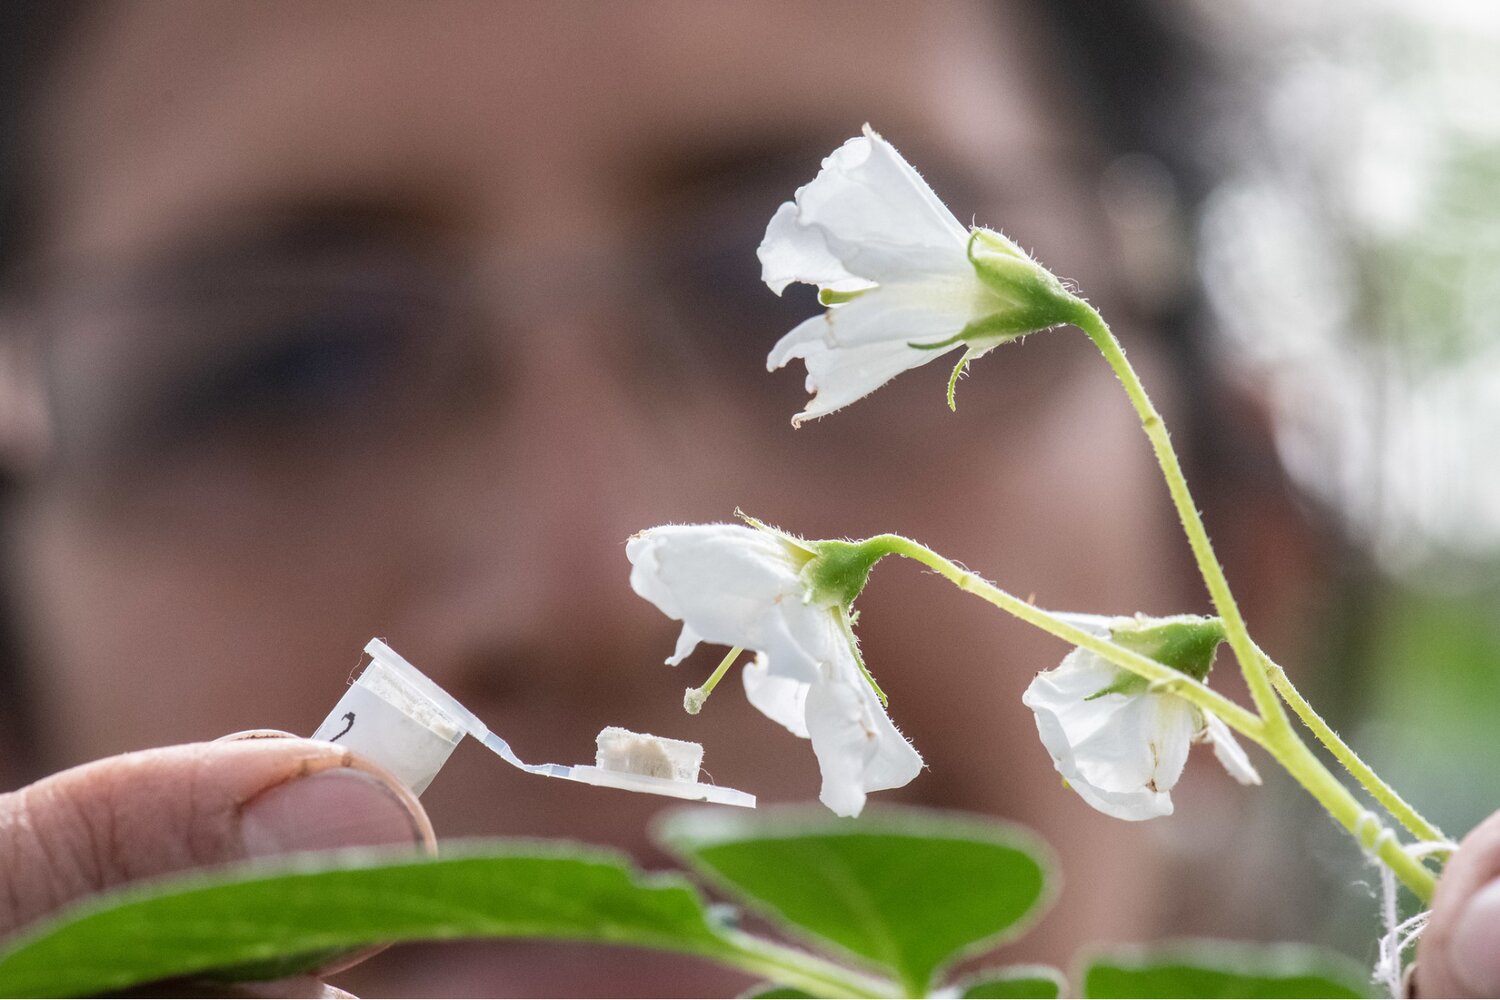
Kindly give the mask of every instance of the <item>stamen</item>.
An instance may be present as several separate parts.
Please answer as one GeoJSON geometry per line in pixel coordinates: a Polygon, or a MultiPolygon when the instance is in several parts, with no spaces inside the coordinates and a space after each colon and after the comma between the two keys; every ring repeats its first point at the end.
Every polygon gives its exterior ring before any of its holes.
{"type": "Polygon", "coordinates": [[[684,709],[688,714],[695,715],[699,713],[707,699],[719,682],[743,651],[743,647],[734,647],[724,658],[704,684],[700,687],[687,689],[684,695],[684,709]]]}

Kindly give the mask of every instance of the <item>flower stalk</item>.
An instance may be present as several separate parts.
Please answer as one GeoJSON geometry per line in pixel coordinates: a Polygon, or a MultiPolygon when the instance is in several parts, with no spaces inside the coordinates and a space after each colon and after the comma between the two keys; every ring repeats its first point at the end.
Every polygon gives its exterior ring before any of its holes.
{"type": "MultiPolygon", "coordinates": [[[[882,544],[890,552],[921,563],[956,585],[1018,618],[1073,645],[1088,649],[1119,667],[1130,671],[1213,713],[1238,732],[1262,746],[1359,842],[1362,848],[1376,854],[1424,904],[1430,902],[1436,881],[1432,870],[1407,854],[1394,834],[1378,822],[1324,766],[1289,725],[1272,728],[1261,717],[1180,672],[1077,627],[1010,594],[919,543],[898,535],[886,534],[868,540],[882,544]]],[[[1255,665],[1269,681],[1270,667],[1260,658],[1255,665]]]]}
{"type": "Polygon", "coordinates": [[[1379,804],[1419,840],[1435,842],[1448,841],[1447,836],[1435,825],[1426,819],[1369,766],[1358,755],[1320,716],[1293,685],[1282,667],[1257,649],[1272,684],[1291,709],[1321,743],[1379,804]]]}
{"type": "Polygon", "coordinates": [[[890,553],[914,560],[933,570],[963,590],[1072,645],[1090,650],[1115,665],[1128,670],[1218,716],[1233,728],[1257,743],[1263,742],[1264,726],[1257,716],[1201,682],[1165,665],[1078,627],[1005,591],[914,540],[893,534],[883,534],[869,540],[880,542],[890,553]]]}
{"type": "Polygon", "coordinates": [[[1208,589],[1216,611],[1224,623],[1227,640],[1245,677],[1257,710],[1270,730],[1289,728],[1285,713],[1252,641],[1190,491],[1166,426],[1116,337],[1096,310],[1078,299],[1078,314],[1072,321],[1094,342],[1116,375],[1136,411],[1156,457],[1199,570],[1208,589]]]}

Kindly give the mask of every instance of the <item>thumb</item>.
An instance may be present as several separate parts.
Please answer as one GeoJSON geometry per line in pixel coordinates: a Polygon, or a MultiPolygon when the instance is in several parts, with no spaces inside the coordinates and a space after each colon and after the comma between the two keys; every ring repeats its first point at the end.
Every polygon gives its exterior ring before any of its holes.
{"type": "Polygon", "coordinates": [[[1500,813],[1495,813],[1473,830],[1463,841],[1446,866],[1434,896],[1431,920],[1419,943],[1415,991],[1424,996],[1447,997],[1500,997],[1500,813]]]}
{"type": "Polygon", "coordinates": [[[337,745],[298,739],[259,739],[168,747],[132,753],[82,765],[0,797],[0,937],[77,898],[138,879],[273,854],[348,846],[402,844],[433,850],[434,833],[415,797],[395,780],[337,745]]]}

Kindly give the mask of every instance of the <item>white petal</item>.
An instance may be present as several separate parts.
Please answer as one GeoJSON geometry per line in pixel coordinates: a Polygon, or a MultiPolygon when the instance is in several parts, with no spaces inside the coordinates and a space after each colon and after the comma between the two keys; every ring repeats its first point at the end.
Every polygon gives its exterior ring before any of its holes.
{"type": "Polygon", "coordinates": [[[771,672],[809,682],[817,679],[819,665],[838,655],[844,640],[833,615],[827,609],[805,603],[805,586],[784,544],[770,534],[744,525],[668,525],[644,531],[627,542],[626,553],[632,564],[631,583],[634,590],[672,618],[685,622],[677,653],[690,641],[704,641],[765,652],[771,672]]]}
{"type": "Polygon", "coordinates": [[[1231,730],[1221,719],[1209,712],[1204,712],[1204,736],[1211,744],[1216,757],[1229,774],[1242,784],[1251,785],[1261,785],[1261,779],[1242,747],[1238,744],[1231,730]]]}
{"type": "Polygon", "coordinates": [[[795,201],[778,209],[759,251],[765,282],[778,292],[794,279],[824,285],[854,277],[882,283],[914,270],[933,272],[968,269],[966,251],[968,233],[911,166],[890,145],[866,125],[864,135],[851,139],[824,160],[816,179],[796,191],[795,201]]]}
{"type": "Polygon", "coordinates": [[[839,816],[855,816],[861,812],[868,792],[903,786],[917,776],[922,767],[922,758],[891,723],[870,686],[850,663],[845,670],[830,669],[827,680],[812,685],[807,696],[807,726],[823,779],[819,799],[839,816]],[[857,672],[851,677],[846,670],[851,669],[857,672]]]}
{"type": "MultiPolygon", "coordinates": [[[[943,204],[930,187],[890,144],[866,125],[863,136],[850,139],[824,160],[819,175],[795,194],[801,225],[821,227],[830,239],[830,247],[838,254],[837,244],[927,248],[949,254],[954,247],[966,259],[968,231],[943,204]]],[[[851,268],[853,273],[873,278],[857,268],[851,268]]],[[[850,261],[839,255],[847,267],[850,261]]]]}
{"type": "MultiPolygon", "coordinates": [[[[807,367],[806,388],[812,395],[804,409],[793,417],[793,425],[831,413],[869,394],[902,372],[923,365],[946,351],[913,349],[904,343],[874,343],[851,348],[831,347],[820,337],[788,345],[785,338],[777,346],[777,352],[786,359],[802,357],[807,367]]],[[[815,317],[813,321],[822,325],[823,317],[815,317]]],[[[800,325],[788,338],[802,330],[800,325]]]]}
{"type": "Polygon", "coordinates": [[[743,686],[750,703],[769,718],[785,727],[795,736],[805,739],[809,738],[806,719],[806,707],[810,684],[772,674],[763,655],[757,655],[755,659],[744,667],[741,674],[743,686]]]}
{"type": "Polygon", "coordinates": [[[952,338],[963,330],[969,323],[991,311],[994,298],[971,271],[967,273],[933,275],[889,283],[863,293],[853,300],[828,309],[826,339],[830,345],[849,347],[872,343],[889,342],[928,344],[952,338]]]}
{"type": "Polygon", "coordinates": [[[673,654],[664,662],[668,665],[676,666],[685,660],[696,648],[698,644],[702,641],[702,637],[697,634],[690,625],[684,624],[676,644],[673,654]]]}
{"type": "Polygon", "coordinates": [[[1145,724],[1150,752],[1154,762],[1150,784],[1160,792],[1169,792],[1180,779],[1188,758],[1188,753],[1194,738],[1201,728],[1202,713],[1191,703],[1172,694],[1148,694],[1133,696],[1139,701],[1149,706],[1149,717],[1145,724]]]}
{"type": "Polygon", "coordinates": [[[1122,819],[1139,820],[1172,813],[1169,791],[1180,775],[1196,724],[1190,705],[1175,698],[1190,711],[1184,712],[1161,696],[1148,694],[1092,696],[1115,683],[1120,670],[1086,650],[1074,649],[1058,668],[1036,676],[1022,700],[1035,714],[1038,732],[1056,767],[1077,793],[1096,809],[1122,819]]]}
{"type": "Polygon", "coordinates": [[[799,281],[840,291],[849,291],[869,286],[870,282],[853,276],[830,251],[821,229],[797,224],[798,208],[792,201],[781,205],[773,216],[757,252],[762,268],[762,280],[779,296],[789,284],[799,281]]]}

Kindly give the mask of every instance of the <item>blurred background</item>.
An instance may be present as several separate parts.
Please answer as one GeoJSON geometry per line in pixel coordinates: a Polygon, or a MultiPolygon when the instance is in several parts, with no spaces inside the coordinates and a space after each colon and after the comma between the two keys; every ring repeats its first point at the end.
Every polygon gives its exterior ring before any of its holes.
{"type": "MultiPolygon", "coordinates": [[[[337,698],[365,640],[380,634],[487,720],[528,759],[585,760],[605,724],[702,741],[714,779],[782,802],[817,794],[812,755],[723,686],[699,718],[679,714],[680,694],[718,661],[712,650],[669,673],[673,626],[628,592],[623,538],[658,522],[728,520],[736,506],[809,538],[906,532],[1044,606],[1107,613],[1207,610],[1147,447],[1107,372],[1076,333],[1043,334],[980,361],[947,413],[938,368],[911,373],[844,413],[792,432],[801,373],[764,374],[764,352],[816,304],[759,286],[754,250],[772,210],[868,120],[920,168],[959,218],[1004,229],[1081,288],[1114,324],[1168,417],[1208,524],[1256,635],[1359,752],[1453,836],[1500,806],[1499,466],[1487,458],[1500,436],[1499,233],[1500,17],[1489,3],[1026,2],[863,5],[241,4],[26,4],[4,4],[0,155],[1,789],[94,757],[265,725],[308,733],[337,698]]],[[[1054,911],[1008,955],[1065,963],[1079,945],[1187,934],[1316,941],[1373,960],[1375,873],[1308,798],[1258,757],[1267,787],[1243,791],[1195,752],[1170,819],[1129,826],[1096,815],[1058,784],[1018,695],[1064,651],[906,567],[886,566],[861,602],[865,655],[930,770],[889,800],[979,811],[1036,826],[1059,850],[1067,884],[1054,911]]],[[[364,994],[704,994],[738,988],[713,970],[637,956],[525,945],[400,950],[368,964],[344,983],[364,994]]],[[[425,797],[440,835],[548,834],[616,844],[662,866],[644,832],[659,803],[514,777],[466,746],[425,797]]],[[[1227,661],[1214,684],[1245,697],[1227,661]]]]}
{"type": "MultiPolygon", "coordinates": [[[[1203,110],[1221,124],[1204,150],[1218,176],[1198,212],[1196,265],[1213,315],[1217,363],[1261,400],[1272,422],[1281,463],[1305,497],[1333,514],[1350,548],[1345,584],[1354,613],[1343,621],[1325,692],[1352,744],[1451,835],[1470,829],[1500,801],[1500,746],[1493,717],[1500,700],[1500,538],[1500,465],[1493,458],[1500,421],[1500,323],[1495,220],[1500,212],[1500,69],[1490,56],[1500,36],[1500,11],[1482,2],[1416,3],[1386,0],[1373,4],[1336,3],[1311,7],[1247,3],[1195,5],[1192,29],[1222,70],[1223,84],[1203,110]]],[[[1338,922],[1351,945],[1369,928],[1359,900],[1343,899],[1338,922]]]]}

